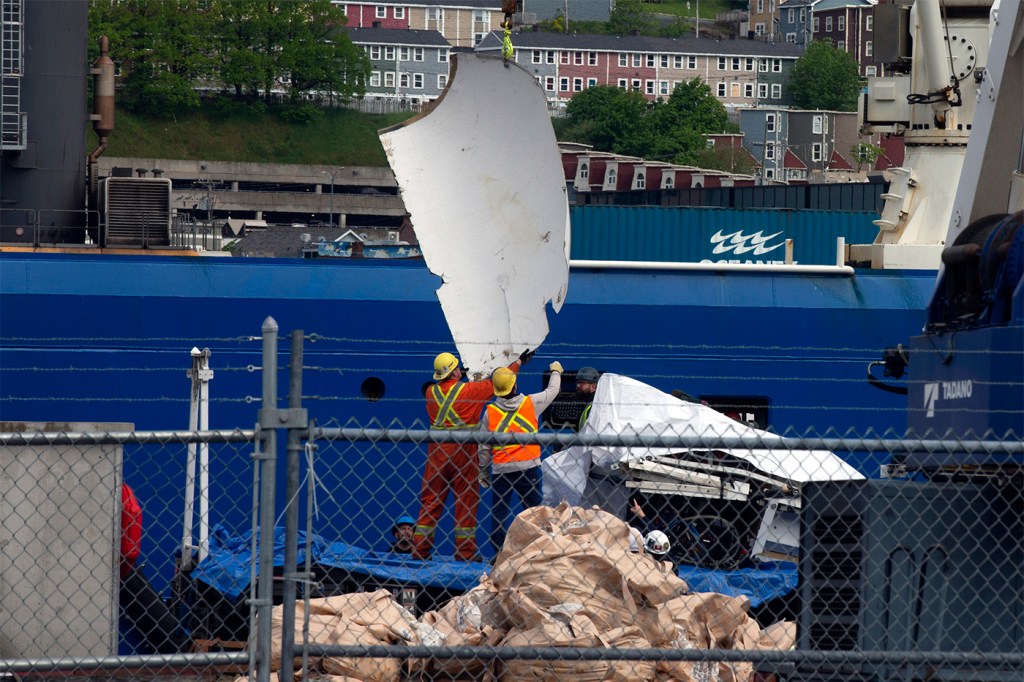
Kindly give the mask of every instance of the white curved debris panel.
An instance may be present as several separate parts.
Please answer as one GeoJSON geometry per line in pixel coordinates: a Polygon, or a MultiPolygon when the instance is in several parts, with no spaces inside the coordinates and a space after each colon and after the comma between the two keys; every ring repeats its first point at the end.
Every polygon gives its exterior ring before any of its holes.
{"type": "Polygon", "coordinates": [[[513,64],[506,67],[500,59],[470,54],[454,54],[449,86],[428,112],[379,134],[401,191],[429,270],[443,279],[437,294],[462,361],[473,373],[490,371],[515,359],[522,351],[539,347],[548,333],[546,303],[557,312],[564,301],[568,284],[569,216],[563,170],[543,91],[530,73],[513,64]]]}

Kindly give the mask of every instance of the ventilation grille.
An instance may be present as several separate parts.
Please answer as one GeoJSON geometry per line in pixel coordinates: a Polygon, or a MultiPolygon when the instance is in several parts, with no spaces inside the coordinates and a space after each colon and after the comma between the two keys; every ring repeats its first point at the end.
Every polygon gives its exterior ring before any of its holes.
{"type": "Polygon", "coordinates": [[[128,246],[144,248],[170,245],[171,227],[171,181],[167,178],[112,178],[105,178],[102,192],[106,246],[128,246]]]}

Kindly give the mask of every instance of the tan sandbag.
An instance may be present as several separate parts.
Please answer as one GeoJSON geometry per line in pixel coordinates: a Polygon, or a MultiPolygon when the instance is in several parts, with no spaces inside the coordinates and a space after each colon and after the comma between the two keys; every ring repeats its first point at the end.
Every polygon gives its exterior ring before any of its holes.
{"type": "Polygon", "coordinates": [[[790,650],[794,648],[796,644],[797,628],[796,623],[792,621],[781,621],[773,624],[764,629],[761,633],[757,649],[770,650],[774,649],[783,650],[790,650]]]}
{"type": "MultiPolygon", "coordinates": [[[[563,504],[556,508],[537,507],[526,510],[515,519],[489,579],[499,594],[510,589],[520,589],[544,610],[556,605],[581,604],[605,630],[636,625],[638,608],[659,604],[687,591],[686,583],[649,557],[629,552],[629,528],[624,522],[598,509],[584,509],[563,504]]],[[[529,626],[512,618],[511,625],[520,629],[529,626]]]]}

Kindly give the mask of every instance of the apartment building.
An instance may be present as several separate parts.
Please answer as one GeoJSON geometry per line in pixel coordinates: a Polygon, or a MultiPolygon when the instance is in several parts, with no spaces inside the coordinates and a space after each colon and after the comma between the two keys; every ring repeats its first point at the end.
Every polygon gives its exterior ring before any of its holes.
{"type": "Polygon", "coordinates": [[[397,2],[393,0],[380,0],[376,2],[344,2],[333,0],[334,4],[340,6],[348,18],[348,26],[352,28],[372,28],[438,31],[452,47],[473,48],[489,32],[500,29],[504,18],[501,8],[501,0],[416,0],[412,2],[397,2]]]}
{"type": "Polygon", "coordinates": [[[882,65],[876,63],[873,56],[874,36],[874,7],[876,3],[872,0],[817,0],[813,8],[812,32],[815,40],[828,39],[838,48],[847,52],[859,63],[861,76],[887,75],[881,73],[882,65]]]}
{"type": "MultiPolygon", "coordinates": [[[[514,35],[516,63],[531,72],[546,91],[551,109],[558,111],[576,94],[591,86],[608,85],[641,92],[648,99],[667,98],[677,84],[700,77],[728,108],[764,105],[785,106],[790,104],[787,89],[789,70],[802,51],[794,45],[741,39],[731,40],[702,39],[693,37],[673,39],[636,36],[583,35],[527,32],[514,35]]],[[[499,53],[501,48],[501,34],[490,34],[480,44],[476,51],[499,53]]]]}
{"type": "Polygon", "coordinates": [[[347,32],[353,44],[365,50],[372,64],[370,78],[366,90],[366,99],[385,98],[406,100],[414,106],[437,98],[447,84],[451,46],[439,31],[427,30],[372,28],[348,28],[347,32]]]}
{"type": "Polygon", "coordinates": [[[804,182],[812,175],[824,173],[833,164],[847,165],[851,148],[859,141],[857,113],[819,110],[803,110],[764,107],[757,109],[743,109],[739,114],[741,131],[744,137],[744,144],[760,166],[763,181],[804,182]]]}

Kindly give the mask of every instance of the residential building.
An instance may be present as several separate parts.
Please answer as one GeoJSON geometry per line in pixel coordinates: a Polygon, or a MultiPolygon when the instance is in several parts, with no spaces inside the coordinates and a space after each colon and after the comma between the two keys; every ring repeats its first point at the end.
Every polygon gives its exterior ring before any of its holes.
{"type": "Polygon", "coordinates": [[[802,110],[765,107],[757,109],[740,110],[740,126],[747,148],[761,166],[762,180],[766,182],[804,182],[811,176],[824,173],[831,165],[836,166],[835,153],[847,160],[853,146],[862,140],[859,135],[856,113],[818,110],[802,110]]]}
{"type": "MultiPolygon", "coordinates": [[[[583,35],[533,32],[524,32],[513,35],[516,63],[531,72],[544,89],[553,111],[561,110],[573,96],[587,88],[599,85],[608,85],[641,92],[647,99],[668,98],[677,84],[701,78],[728,109],[762,105],[785,106],[790,104],[787,88],[790,69],[802,51],[793,45],[747,40],[713,40],[690,37],[673,39],[638,36],[583,35]]],[[[481,52],[500,53],[501,34],[490,34],[476,49],[481,52]]]]}
{"type": "Polygon", "coordinates": [[[449,73],[449,55],[452,47],[438,31],[428,30],[406,30],[378,28],[348,28],[347,32],[353,44],[365,50],[372,64],[370,78],[367,84],[365,99],[370,100],[376,98],[406,100],[414,106],[437,98],[445,88],[449,73]]]}
{"type": "Polygon", "coordinates": [[[861,76],[888,75],[881,72],[883,65],[876,63],[873,56],[874,39],[873,12],[876,2],[872,0],[817,0],[813,5],[813,24],[814,40],[829,39],[834,46],[849,53],[859,63],[861,76]]]}
{"type": "Polygon", "coordinates": [[[805,49],[815,38],[814,33],[814,17],[815,5],[821,0],[783,0],[778,9],[778,38],[786,42],[798,45],[805,49]]]}
{"type": "Polygon", "coordinates": [[[614,6],[614,0],[519,0],[520,9],[516,17],[517,23],[532,24],[542,21],[550,21],[561,15],[565,14],[567,10],[570,27],[573,21],[598,21],[605,22],[609,20],[614,6]]]}
{"type": "Polygon", "coordinates": [[[748,13],[749,30],[753,38],[775,41],[779,23],[779,15],[778,10],[779,0],[749,0],[748,13]]]}
{"type": "Polygon", "coordinates": [[[375,2],[344,2],[333,0],[334,4],[341,6],[348,18],[348,26],[354,28],[373,28],[430,30],[439,32],[452,47],[472,48],[489,32],[500,29],[504,18],[501,8],[501,0],[414,0],[410,2],[391,0],[379,0],[375,2]]]}

